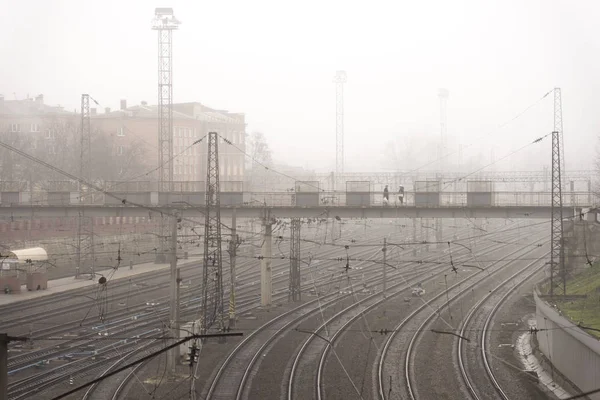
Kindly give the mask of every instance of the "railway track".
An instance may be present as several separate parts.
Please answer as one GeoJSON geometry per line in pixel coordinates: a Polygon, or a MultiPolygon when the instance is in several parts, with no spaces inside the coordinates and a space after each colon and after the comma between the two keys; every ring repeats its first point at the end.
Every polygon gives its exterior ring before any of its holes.
{"type": "MultiPolygon", "coordinates": [[[[447,321],[452,321],[450,314],[447,320],[442,315],[442,310],[455,303],[462,308],[462,303],[457,303],[460,298],[473,291],[475,287],[491,281],[506,272],[513,266],[510,261],[513,256],[520,257],[532,252],[540,252],[539,248],[523,248],[510,252],[491,264],[486,268],[462,279],[430,299],[396,325],[388,337],[378,358],[377,376],[378,388],[378,397],[382,399],[388,398],[392,395],[410,399],[426,398],[455,392],[455,388],[444,386],[446,382],[437,382],[434,377],[442,371],[441,367],[442,359],[448,364],[448,356],[436,347],[429,347],[429,352],[421,354],[420,362],[433,380],[428,383],[430,391],[435,384],[441,392],[429,392],[424,388],[422,393],[417,392],[415,364],[417,357],[415,352],[419,341],[423,338],[425,333],[431,335],[428,329],[436,316],[440,328],[434,331],[440,336],[435,336],[435,341],[442,341],[437,337],[443,337],[452,340],[456,339],[451,335],[457,330],[447,321]],[[431,359],[423,354],[435,353],[440,359],[431,359]],[[401,360],[403,368],[398,368],[397,360],[401,360]],[[431,369],[432,363],[436,365],[436,370],[431,369]],[[403,372],[399,375],[395,372],[399,370],[403,372]],[[391,376],[389,384],[387,378],[391,376]]],[[[448,367],[448,373],[453,372],[453,367],[448,367]]]]}
{"type": "Polygon", "coordinates": [[[457,356],[462,379],[472,399],[481,400],[489,398],[495,395],[504,400],[509,400],[510,397],[506,390],[502,388],[492,368],[490,357],[494,351],[488,345],[490,332],[489,328],[492,320],[500,307],[513,292],[539,273],[546,265],[542,262],[545,257],[541,257],[540,259],[532,262],[505,280],[494,288],[473,307],[465,319],[460,330],[460,335],[466,337],[469,332],[474,341],[469,346],[462,340],[458,340],[457,349],[457,356]],[[482,388],[486,377],[489,383],[486,388],[482,388]],[[518,283],[513,284],[518,277],[518,283]],[[480,373],[485,370],[485,376],[480,373]]]}
{"type": "MultiPolygon", "coordinates": [[[[12,355],[9,359],[8,367],[12,375],[14,371],[36,362],[46,361],[69,353],[69,348],[90,346],[98,334],[111,331],[114,327],[127,323],[136,324],[142,320],[151,318],[156,319],[166,318],[168,314],[168,306],[152,311],[147,311],[148,305],[143,302],[126,309],[119,310],[110,314],[110,318],[117,321],[101,323],[94,326],[88,325],[82,325],[79,321],[46,328],[33,332],[34,336],[38,338],[46,336],[57,336],[63,334],[71,334],[76,337],[66,339],[57,347],[55,342],[51,342],[49,347],[34,350],[29,352],[12,355]],[[86,333],[81,334],[82,330],[86,333]]],[[[254,287],[241,285],[237,298],[239,306],[251,303],[255,300],[254,287]]],[[[197,304],[198,298],[192,297],[198,295],[193,288],[182,293],[182,307],[197,304]]],[[[273,280],[274,285],[283,284],[287,278],[278,274],[288,267],[280,264],[274,268],[275,276],[273,280]]],[[[250,282],[254,274],[250,272],[240,277],[241,282],[250,282]]],[[[154,299],[160,304],[167,304],[168,297],[154,299]]]]}
{"type": "MultiPolygon", "coordinates": [[[[124,387],[134,378],[136,373],[145,363],[139,363],[133,367],[130,371],[123,371],[118,374],[110,377],[117,381],[121,381],[111,395],[110,391],[104,390],[103,385],[101,382],[96,383],[90,386],[83,395],[82,400],[106,400],[109,398],[116,400],[118,399],[124,387]]],[[[131,350],[118,359],[99,375],[100,378],[115,370],[124,362],[131,362],[136,359],[140,359],[149,354],[159,349],[161,345],[158,340],[154,340],[150,343],[148,343],[131,350]]]]}
{"type": "MultiPolygon", "coordinates": [[[[263,351],[276,339],[278,335],[317,311],[319,305],[327,307],[332,306],[349,297],[349,295],[340,295],[341,287],[334,292],[321,296],[281,315],[261,326],[244,339],[228,356],[218,369],[207,390],[206,398],[222,399],[239,398],[245,382],[249,377],[251,366],[255,365],[263,351]],[[318,304],[324,300],[326,304],[318,304]],[[245,362],[250,361],[248,366],[245,362]]],[[[358,257],[368,254],[377,254],[371,248],[358,253],[358,257]]],[[[319,291],[319,286],[329,285],[325,282],[321,285],[315,285],[315,292],[319,291]]]]}
{"type": "MultiPolygon", "coordinates": [[[[15,385],[11,385],[13,391],[12,393],[17,395],[21,392],[26,391],[31,388],[29,385],[30,381],[26,380],[30,378],[25,378],[25,380],[22,380],[15,385]]],[[[48,386],[54,382],[60,380],[60,377],[51,378],[38,374],[36,376],[43,379],[39,382],[41,383],[36,389],[36,391],[48,386]]],[[[66,378],[68,374],[72,373],[71,371],[61,367],[62,373],[62,378],[66,378]]],[[[108,357],[106,361],[115,361],[115,365],[119,363],[119,359],[114,359],[121,354],[112,357],[108,357]]],[[[80,373],[85,370],[86,374],[87,373],[92,370],[86,366],[86,368],[78,369],[79,374],[80,373]]],[[[103,365],[107,363],[105,362],[101,363],[97,362],[96,369],[98,368],[100,364],[103,365]]],[[[288,296],[286,295],[277,296],[282,299],[288,296]]],[[[31,389],[29,393],[34,393],[31,389]]],[[[54,371],[56,375],[58,371],[54,371]]],[[[189,311],[195,311],[194,309],[189,311]]],[[[15,398],[21,398],[20,396],[15,398]]],[[[35,377],[32,377],[33,380],[35,377]]],[[[286,279],[284,278],[282,281],[286,279]]],[[[285,268],[286,266],[282,267],[285,268]]]]}
{"type": "MultiPolygon", "coordinates": [[[[224,365],[235,361],[243,353],[249,357],[252,356],[255,362],[259,358],[262,351],[267,344],[261,346],[257,351],[255,347],[248,346],[248,342],[257,343],[261,342],[256,340],[256,336],[265,334],[265,331],[280,330],[285,328],[277,328],[282,325],[289,327],[290,324],[303,318],[303,315],[314,312],[315,308],[314,303],[325,299],[334,297],[337,292],[313,300],[289,311],[273,319],[251,334],[244,339],[245,343],[241,343],[233,349],[224,365]],[[292,321],[288,321],[291,317],[292,321]]],[[[119,385],[113,396],[115,400],[119,397],[120,393],[125,391],[125,388],[136,373],[133,370],[119,385]]],[[[228,382],[236,379],[239,374],[232,374],[232,370],[228,372],[224,379],[225,394],[221,393],[224,398],[231,398],[228,382]]],[[[310,281],[305,286],[312,287],[319,289],[326,285],[310,281]]],[[[217,382],[223,377],[220,376],[212,382],[217,382]]],[[[141,370],[142,366],[137,366],[135,371],[141,370]]],[[[329,303],[334,304],[337,300],[332,299],[329,303]]],[[[214,391],[216,386],[215,384],[210,390],[214,391]]],[[[288,294],[284,294],[281,299],[285,298],[288,294]]],[[[247,379],[246,375],[241,379],[247,379]]],[[[247,310],[240,310],[241,313],[247,310]]],[[[253,307],[248,307],[249,311],[253,307]]],[[[359,252],[358,256],[363,254],[359,252]]],[[[306,291],[306,287],[302,290],[306,291]]],[[[219,372],[223,372],[222,368],[219,372]]],[[[274,297],[278,297],[279,294],[274,297]]]]}
{"type": "MultiPolygon", "coordinates": [[[[349,293],[338,297],[337,301],[328,301],[319,307],[298,317],[291,313],[288,319],[282,319],[277,329],[270,329],[268,324],[260,328],[258,332],[254,332],[252,337],[247,337],[219,368],[216,375],[210,382],[207,397],[216,399],[233,398],[239,399],[249,397],[248,390],[249,382],[258,371],[262,354],[267,353],[274,346],[273,342],[278,341],[285,335],[289,333],[292,327],[303,321],[314,316],[319,312],[324,313],[335,306],[339,307],[343,300],[350,300],[343,308],[356,303],[355,295],[352,285],[345,288],[349,293]]],[[[375,277],[367,279],[368,287],[372,287],[381,281],[380,268],[376,268],[375,277]]],[[[410,274],[403,270],[403,274],[410,277],[417,275],[421,277],[431,271],[428,269],[420,274],[410,274]]],[[[389,280],[396,278],[393,273],[389,275],[389,280]]],[[[261,379],[262,384],[265,385],[265,380],[261,379]]],[[[258,396],[254,392],[254,397],[258,396]]]]}
{"type": "MultiPolygon", "coordinates": [[[[414,278],[406,275],[403,283],[393,286],[385,298],[380,294],[367,299],[357,300],[356,311],[350,308],[341,312],[322,324],[315,332],[325,337],[327,342],[314,336],[307,338],[306,345],[312,346],[298,352],[294,365],[300,372],[300,377],[296,378],[292,370],[288,384],[288,399],[304,399],[312,394],[294,381],[298,379],[302,382],[314,382],[312,397],[318,399],[327,398],[360,398],[369,391],[370,384],[365,378],[369,362],[374,360],[382,336],[375,333],[373,327],[377,327],[376,322],[381,315],[385,315],[385,319],[394,318],[402,310],[393,310],[392,303],[401,295],[411,295],[410,289],[417,283],[421,283],[425,286],[439,279],[442,274],[449,272],[448,265],[438,266],[414,278]],[[356,331],[353,335],[345,336],[352,325],[356,331]],[[344,336],[353,343],[338,343],[344,336]],[[338,347],[342,349],[339,353],[333,349],[338,347]],[[334,384],[326,385],[328,380],[334,384]],[[355,385],[355,381],[361,383],[355,385]]],[[[481,250],[483,255],[496,253],[504,245],[492,244],[481,250]]],[[[469,258],[469,254],[461,254],[457,252],[454,256],[454,262],[460,264],[469,258]]],[[[379,322],[379,329],[383,328],[379,322]]]]}

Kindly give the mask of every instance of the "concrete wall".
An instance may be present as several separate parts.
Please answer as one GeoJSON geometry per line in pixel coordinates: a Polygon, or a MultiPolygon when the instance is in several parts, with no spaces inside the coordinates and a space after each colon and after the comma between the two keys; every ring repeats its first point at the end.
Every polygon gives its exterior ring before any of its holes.
{"type": "MultiPolygon", "coordinates": [[[[573,322],[560,315],[556,309],[552,307],[545,301],[539,298],[536,291],[534,295],[536,306],[536,314],[537,326],[541,331],[537,333],[537,339],[542,352],[562,374],[584,392],[597,389],[599,385],[597,380],[600,376],[600,342],[594,337],[574,326],[573,322]]],[[[600,400],[600,393],[588,397],[594,400],[600,400]]]]}

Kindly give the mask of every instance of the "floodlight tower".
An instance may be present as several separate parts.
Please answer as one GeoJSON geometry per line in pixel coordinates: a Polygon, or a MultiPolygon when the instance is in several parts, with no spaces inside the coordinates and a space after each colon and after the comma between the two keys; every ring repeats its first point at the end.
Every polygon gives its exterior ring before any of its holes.
{"type": "Polygon", "coordinates": [[[347,80],[347,75],[344,70],[337,71],[333,82],[336,83],[336,181],[341,182],[340,178],[344,171],[344,112],[343,95],[344,85],[347,80]]]}
{"type": "Polygon", "coordinates": [[[442,88],[438,90],[438,95],[440,103],[440,144],[439,153],[440,169],[443,173],[445,170],[445,165],[444,156],[447,151],[447,100],[450,92],[446,89],[442,88]]]}
{"type": "Polygon", "coordinates": [[[172,96],[172,32],[177,29],[180,22],[174,17],[172,8],[155,8],[155,17],[152,22],[152,29],[158,31],[158,108],[159,130],[158,145],[159,143],[159,157],[158,161],[159,171],[159,189],[162,191],[170,191],[173,179],[173,169],[171,160],[173,151],[173,145],[172,96]]]}
{"type": "MultiPolygon", "coordinates": [[[[447,151],[447,122],[446,118],[447,106],[447,101],[449,93],[447,89],[442,88],[438,90],[438,95],[440,103],[440,136],[439,157],[440,169],[441,173],[440,177],[439,190],[442,190],[443,184],[443,174],[446,170],[445,166],[447,165],[444,157],[447,151]]],[[[438,243],[437,247],[443,247],[442,240],[442,234],[443,224],[441,218],[436,218],[435,222],[436,230],[436,240],[438,243]]]]}
{"type": "MultiPolygon", "coordinates": [[[[172,8],[155,8],[155,17],[152,22],[152,29],[158,31],[158,119],[159,123],[158,136],[158,167],[159,171],[158,184],[158,192],[168,192],[172,191],[173,173],[173,144],[172,81],[172,31],[177,30],[180,23],[174,16],[172,8]]],[[[156,261],[164,261],[166,247],[166,238],[168,234],[168,221],[161,219],[159,228],[160,254],[156,261]]]]}

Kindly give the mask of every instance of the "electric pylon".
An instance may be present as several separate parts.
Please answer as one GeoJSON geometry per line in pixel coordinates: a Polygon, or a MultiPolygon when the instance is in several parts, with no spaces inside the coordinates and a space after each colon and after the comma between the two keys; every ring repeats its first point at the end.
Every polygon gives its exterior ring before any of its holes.
{"type": "Polygon", "coordinates": [[[218,133],[209,131],[207,149],[208,153],[207,158],[205,221],[203,268],[202,303],[202,330],[204,334],[216,324],[221,331],[224,327],[224,308],[222,268],[220,205],[219,169],[218,152],[218,133]]]}
{"type": "Polygon", "coordinates": [[[566,274],[564,261],[563,244],[563,227],[561,169],[561,156],[560,135],[558,131],[552,131],[552,182],[551,195],[552,199],[551,218],[551,243],[550,264],[551,268],[550,281],[550,296],[555,295],[557,291],[564,295],[566,294],[566,274]]]}
{"type": "MultiPolygon", "coordinates": [[[[159,192],[170,192],[173,188],[173,143],[172,78],[172,32],[178,29],[179,21],[174,17],[172,8],[155,8],[155,17],[152,22],[152,29],[158,31],[158,121],[159,125],[158,140],[158,150],[159,192]]],[[[169,218],[162,218],[159,222],[159,246],[160,254],[157,258],[157,262],[164,262],[167,243],[169,218]]]]}
{"type": "MultiPolygon", "coordinates": [[[[88,187],[79,181],[79,203],[78,220],[76,265],[75,278],[79,278],[83,268],[89,267],[92,279],[95,275],[94,268],[94,247],[93,218],[85,216],[85,210],[84,203],[91,194],[88,187]]],[[[91,182],[91,123],[90,119],[89,94],[82,94],[81,99],[81,130],[80,145],[79,178],[87,183],[91,182]]]]}
{"type": "Polygon", "coordinates": [[[344,172],[344,97],[344,84],[347,80],[346,72],[341,70],[336,72],[336,75],[333,82],[336,83],[336,180],[341,186],[341,176],[344,172]]]}
{"type": "MultiPolygon", "coordinates": [[[[554,88],[554,131],[558,132],[560,140],[560,165],[562,174],[561,179],[563,179],[566,172],[565,166],[564,143],[563,127],[562,108],[562,97],[560,88],[554,88]]],[[[565,182],[561,182],[562,187],[565,187],[565,182]]]]}
{"type": "Polygon", "coordinates": [[[563,220],[562,195],[564,168],[564,145],[563,132],[562,109],[561,88],[554,88],[554,130],[552,133],[552,161],[551,184],[552,209],[551,232],[551,256],[550,263],[551,267],[550,286],[550,295],[553,296],[556,291],[561,292],[562,296],[566,294],[566,273],[563,248],[564,241],[563,236],[563,220]]]}
{"type": "Polygon", "coordinates": [[[291,234],[290,243],[290,264],[289,287],[289,292],[288,301],[301,301],[301,290],[300,267],[300,261],[301,253],[300,248],[301,226],[301,222],[299,218],[293,218],[291,221],[290,236],[291,234]]]}

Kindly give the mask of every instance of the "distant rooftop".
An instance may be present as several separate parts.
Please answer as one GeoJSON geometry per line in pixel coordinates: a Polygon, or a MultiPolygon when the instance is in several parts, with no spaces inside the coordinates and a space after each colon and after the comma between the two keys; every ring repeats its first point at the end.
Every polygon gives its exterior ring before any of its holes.
{"type": "MultiPolygon", "coordinates": [[[[205,106],[197,102],[191,103],[177,103],[173,104],[173,119],[179,119],[198,120],[212,122],[235,123],[244,123],[243,114],[231,113],[227,111],[218,111],[205,106]]],[[[119,118],[123,117],[144,118],[158,118],[158,105],[149,105],[144,102],[140,105],[136,105],[112,111],[109,109],[102,113],[98,112],[93,118],[119,118]]]]}
{"type": "Polygon", "coordinates": [[[74,115],[74,113],[69,111],[64,110],[62,106],[52,106],[44,104],[44,95],[39,95],[34,98],[31,98],[19,100],[9,100],[0,95],[0,114],[23,115],[57,114],[66,115],[74,115]]]}

